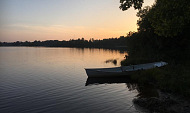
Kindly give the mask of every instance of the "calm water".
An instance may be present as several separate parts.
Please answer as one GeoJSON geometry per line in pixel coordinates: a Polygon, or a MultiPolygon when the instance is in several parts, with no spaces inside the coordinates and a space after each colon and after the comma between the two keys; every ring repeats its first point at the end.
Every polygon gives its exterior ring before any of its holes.
{"type": "Polygon", "coordinates": [[[132,100],[139,94],[137,90],[135,90],[136,85],[128,83],[124,79],[118,80],[114,79],[110,80],[104,79],[100,80],[96,79],[88,79],[86,74],[84,68],[103,67],[110,67],[119,66],[121,61],[126,53],[121,53],[118,51],[99,49],[87,49],[65,48],[50,48],[16,47],[0,47],[0,113],[69,113],[83,113],[87,112],[94,113],[121,113],[140,112],[133,104],[132,100]],[[105,61],[111,59],[118,59],[118,64],[116,65],[109,63],[105,63],[105,61]],[[92,85],[95,83],[97,85],[92,85]]]}

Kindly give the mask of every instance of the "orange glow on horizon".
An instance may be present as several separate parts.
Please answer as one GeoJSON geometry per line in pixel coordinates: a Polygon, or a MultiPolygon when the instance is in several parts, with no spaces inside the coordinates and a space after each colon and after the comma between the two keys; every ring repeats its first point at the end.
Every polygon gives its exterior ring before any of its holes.
{"type": "Polygon", "coordinates": [[[0,33],[2,38],[1,37],[1,41],[8,41],[9,37],[13,37],[13,41],[31,41],[38,40],[42,41],[47,40],[68,40],[73,39],[84,38],[87,40],[89,40],[91,38],[97,39],[114,38],[122,36],[126,36],[126,35],[129,31],[136,31],[137,27],[135,25],[132,30],[131,27],[123,26],[124,28],[121,27],[117,28],[103,28],[87,27],[81,26],[71,27],[59,25],[54,25],[45,27],[41,26],[33,26],[19,25],[15,25],[10,27],[16,28],[14,29],[8,30],[10,29],[1,29],[0,33]]]}
{"type": "MultiPolygon", "coordinates": [[[[54,1],[36,1],[38,2],[30,1],[23,2],[19,1],[15,2],[16,1],[3,0],[1,5],[3,10],[0,10],[1,17],[0,26],[0,41],[3,42],[28,41],[41,40],[39,41],[50,40],[66,40],[82,38],[88,40],[91,38],[97,39],[114,38],[122,36],[126,36],[128,32],[133,31],[137,31],[137,25],[136,25],[138,18],[136,14],[138,11],[131,8],[126,11],[121,11],[119,8],[120,4],[119,1],[109,0],[105,1],[83,0],[76,0],[75,2],[71,1],[60,0],[54,1]]],[[[145,0],[143,5],[149,5],[153,4],[155,0],[145,0]]]]}

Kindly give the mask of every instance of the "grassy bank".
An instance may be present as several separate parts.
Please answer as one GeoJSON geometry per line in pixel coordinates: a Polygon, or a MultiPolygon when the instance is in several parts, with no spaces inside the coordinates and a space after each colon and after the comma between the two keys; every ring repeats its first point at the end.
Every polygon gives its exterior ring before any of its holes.
{"type": "MultiPolygon", "coordinates": [[[[141,84],[147,84],[154,85],[160,89],[164,91],[165,91],[176,94],[182,95],[188,98],[190,98],[190,75],[190,67],[189,65],[177,64],[173,64],[169,63],[168,65],[160,68],[156,68],[142,71],[139,71],[131,75],[131,79],[136,81],[141,84]]],[[[135,60],[124,60],[123,62],[122,60],[122,65],[136,64],[137,63],[141,61],[139,61],[134,62],[136,63],[131,62],[135,60]]],[[[147,60],[143,60],[142,62],[144,63],[147,60]]]]}

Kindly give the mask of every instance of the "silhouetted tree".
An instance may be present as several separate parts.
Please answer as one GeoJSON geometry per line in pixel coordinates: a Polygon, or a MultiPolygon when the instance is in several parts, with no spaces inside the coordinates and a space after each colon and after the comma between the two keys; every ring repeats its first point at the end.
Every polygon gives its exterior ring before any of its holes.
{"type": "Polygon", "coordinates": [[[130,7],[134,7],[136,9],[141,9],[142,5],[144,1],[145,0],[120,0],[121,6],[120,4],[120,9],[122,9],[124,11],[130,8],[130,7]]]}
{"type": "Polygon", "coordinates": [[[189,25],[190,21],[190,0],[157,0],[156,4],[152,7],[151,15],[149,18],[155,30],[155,33],[161,36],[167,37],[171,37],[176,36],[183,32],[186,29],[190,29],[189,25]]]}
{"type": "Polygon", "coordinates": [[[151,22],[149,20],[150,15],[151,17],[150,13],[151,7],[149,6],[144,7],[143,9],[141,9],[138,11],[136,16],[140,18],[139,19],[138,21],[137,19],[138,31],[153,31],[153,27],[151,26],[151,22]]]}
{"type": "MultiPolygon", "coordinates": [[[[157,0],[156,2],[151,9],[150,16],[144,16],[148,14],[146,13],[149,13],[150,7],[147,7],[142,10],[139,11],[140,14],[144,14],[142,15],[137,14],[140,18],[137,24],[138,24],[140,29],[143,30],[147,30],[145,29],[141,29],[144,28],[140,26],[144,26],[146,27],[150,22],[151,24],[151,25],[154,29],[154,31],[157,35],[167,37],[173,37],[178,35],[182,33],[184,30],[189,29],[190,29],[190,7],[190,0],[157,0]],[[146,21],[142,20],[140,19],[146,19],[144,20],[146,21]]],[[[133,6],[136,9],[141,9],[143,2],[143,0],[120,0],[121,6],[120,4],[120,9],[122,9],[124,11],[128,9],[133,6]]]]}

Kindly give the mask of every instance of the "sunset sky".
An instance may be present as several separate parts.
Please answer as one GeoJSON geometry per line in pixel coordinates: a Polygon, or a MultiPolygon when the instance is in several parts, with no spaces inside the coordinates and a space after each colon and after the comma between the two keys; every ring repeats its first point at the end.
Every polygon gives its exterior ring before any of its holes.
{"type": "MultiPolygon", "coordinates": [[[[124,36],[130,31],[136,31],[137,27],[136,23],[138,18],[136,16],[137,9],[131,8],[126,11],[121,11],[119,8],[120,3],[118,2],[121,0],[0,0],[0,41],[3,42],[23,41],[27,41],[42,40],[40,41],[49,40],[63,40],[76,39],[84,37],[86,39],[94,38],[95,39],[99,39],[115,37],[124,36]]],[[[152,5],[155,0],[145,0],[143,6],[152,5]]]]}

